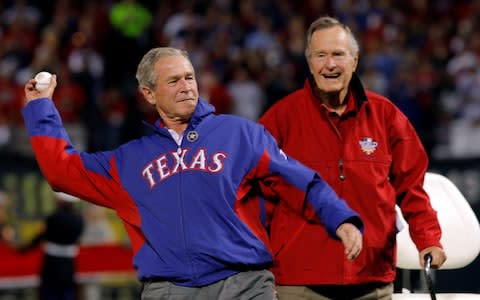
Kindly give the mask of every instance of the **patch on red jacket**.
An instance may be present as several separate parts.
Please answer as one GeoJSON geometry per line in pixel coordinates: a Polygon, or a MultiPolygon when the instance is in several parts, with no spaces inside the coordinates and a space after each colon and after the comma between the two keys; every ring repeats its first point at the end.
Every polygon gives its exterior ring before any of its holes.
{"type": "Polygon", "coordinates": [[[378,145],[379,144],[370,137],[364,137],[363,139],[359,141],[359,144],[362,151],[368,155],[371,155],[376,149],[378,145]]]}

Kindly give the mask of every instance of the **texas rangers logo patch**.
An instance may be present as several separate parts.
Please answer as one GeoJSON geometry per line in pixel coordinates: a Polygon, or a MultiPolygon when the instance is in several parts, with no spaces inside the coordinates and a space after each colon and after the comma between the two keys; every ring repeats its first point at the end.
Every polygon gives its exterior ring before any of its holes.
{"type": "Polygon", "coordinates": [[[371,138],[370,137],[366,137],[359,141],[359,144],[362,151],[368,155],[371,155],[376,149],[378,145],[378,143],[371,138]]]}

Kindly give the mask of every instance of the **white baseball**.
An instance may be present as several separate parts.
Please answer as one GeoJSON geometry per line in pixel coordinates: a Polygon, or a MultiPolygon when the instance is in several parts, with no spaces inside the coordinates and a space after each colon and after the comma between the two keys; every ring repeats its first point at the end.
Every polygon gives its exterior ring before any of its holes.
{"type": "Polygon", "coordinates": [[[38,91],[42,91],[46,89],[49,85],[51,80],[52,74],[48,72],[44,71],[37,73],[34,78],[36,80],[36,84],[35,87],[38,91]]]}

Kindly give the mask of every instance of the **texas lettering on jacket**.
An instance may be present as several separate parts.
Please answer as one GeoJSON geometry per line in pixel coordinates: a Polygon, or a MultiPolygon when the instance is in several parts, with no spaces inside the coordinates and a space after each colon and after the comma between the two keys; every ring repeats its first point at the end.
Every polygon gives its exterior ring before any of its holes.
{"type": "Polygon", "coordinates": [[[188,160],[186,158],[186,154],[192,149],[186,148],[178,148],[177,152],[172,152],[164,153],[154,160],[150,161],[145,167],[142,172],[143,177],[148,183],[151,189],[158,183],[175,174],[188,170],[205,171],[203,172],[217,173],[223,170],[224,165],[224,161],[228,156],[222,152],[216,152],[209,155],[205,149],[201,148],[188,160]]]}

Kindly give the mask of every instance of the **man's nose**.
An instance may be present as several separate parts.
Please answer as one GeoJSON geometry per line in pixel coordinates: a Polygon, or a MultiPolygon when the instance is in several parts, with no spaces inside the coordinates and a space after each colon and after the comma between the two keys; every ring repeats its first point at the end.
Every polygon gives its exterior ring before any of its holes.
{"type": "Polygon", "coordinates": [[[329,55],[326,58],[325,65],[329,68],[335,67],[336,66],[336,62],[333,56],[329,55]]]}
{"type": "Polygon", "coordinates": [[[187,79],[183,78],[179,80],[179,85],[182,92],[187,92],[191,89],[191,85],[187,79]]]}

